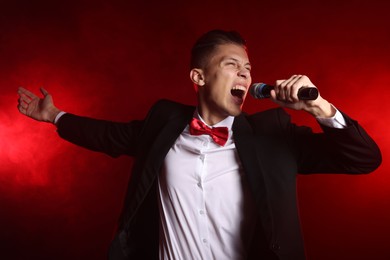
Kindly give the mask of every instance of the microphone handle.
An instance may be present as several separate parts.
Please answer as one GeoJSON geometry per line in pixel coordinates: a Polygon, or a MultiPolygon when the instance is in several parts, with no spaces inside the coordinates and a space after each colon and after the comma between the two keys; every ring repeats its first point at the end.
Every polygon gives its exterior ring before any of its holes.
{"type": "MultiPolygon", "coordinates": [[[[270,98],[270,91],[275,88],[274,87],[274,86],[262,83],[256,83],[252,85],[251,93],[253,97],[258,99],[265,98],[270,98]]],[[[313,87],[301,87],[298,91],[297,95],[299,100],[316,100],[319,94],[318,89],[313,87]]]]}
{"type": "Polygon", "coordinates": [[[317,98],[319,94],[318,89],[313,87],[301,87],[298,91],[297,95],[298,95],[299,100],[313,100],[317,99],[317,98]]]}

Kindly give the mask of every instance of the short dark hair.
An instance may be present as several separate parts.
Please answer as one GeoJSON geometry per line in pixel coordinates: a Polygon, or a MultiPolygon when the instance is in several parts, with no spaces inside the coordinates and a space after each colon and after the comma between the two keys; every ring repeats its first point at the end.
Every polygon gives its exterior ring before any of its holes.
{"type": "Polygon", "coordinates": [[[238,32],[234,31],[227,31],[216,29],[217,30],[212,30],[204,34],[197,40],[192,49],[191,54],[190,69],[197,68],[204,68],[206,65],[210,56],[215,50],[217,46],[225,44],[235,44],[243,46],[246,50],[246,42],[238,32]]]}

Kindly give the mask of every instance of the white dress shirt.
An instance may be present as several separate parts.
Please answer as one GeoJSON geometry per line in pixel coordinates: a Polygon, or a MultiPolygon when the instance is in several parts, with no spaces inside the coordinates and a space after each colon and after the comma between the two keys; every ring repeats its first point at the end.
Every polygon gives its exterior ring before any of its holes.
{"type": "MultiPolygon", "coordinates": [[[[232,125],[235,117],[229,117],[214,126],[226,126],[229,130],[229,137],[227,143],[222,147],[215,143],[209,135],[192,136],[187,126],[168,153],[165,160],[159,180],[160,226],[160,259],[188,260],[193,259],[243,259],[246,255],[246,249],[251,237],[251,232],[255,219],[254,209],[244,176],[243,171],[232,136],[232,125]]],[[[197,118],[203,121],[196,112],[197,118]]]]}

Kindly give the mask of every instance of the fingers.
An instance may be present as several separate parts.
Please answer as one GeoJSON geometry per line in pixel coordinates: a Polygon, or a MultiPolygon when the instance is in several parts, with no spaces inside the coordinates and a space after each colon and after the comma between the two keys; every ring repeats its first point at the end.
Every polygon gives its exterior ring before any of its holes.
{"type": "MultiPolygon", "coordinates": [[[[31,103],[31,102],[39,100],[39,97],[33,93],[26,89],[22,87],[19,87],[18,90],[19,97],[18,99],[18,103],[17,107],[19,111],[23,114],[27,115],[29,107],[29,106],[31,103]]],[[[47,91],[44,92],[47,94],[47,91]]],[[[42,92],[41,90],[42,94],[45,94],[42,92]]]]}
{"type": "Polygon", "coordinates": [[[23,114],[26,114],[27,113],[28,105],[31,101],[32,100],[23,95],[20,95],[19,100],[18,98],[18,103],[17,107],[19,111],[23,114]]]}
{"type": "Polygon", "coordinates": [[[302,75],[294,75],[287,80],[283,80],[277,81],[276,88],[275,90],[277,98],[281,101],[290,102],[295,102],[298,100],[297,93],[297,82],[301,79],[302,75]]]}
{"type": "Polygon", "coordinates": [[[18,90],[18,94],[21,96],[23,96],[27,97],[31,99],[38,98],[35,94],[26,89],[22,87],[19,87],[18,90]]]}
{"type": "Polygon", "coordinates": [[[23,88],[20,87],[18,91],[19,97],[18,101],[20,105],[25,105],[29,104],[34,97],[36,97],[36,96],[27,90],[23,88]]]}
{"type": "Polygon", "coordinates": [[[28,98],[23,94],[19,94],[20,96],[18,100],[18,104],[17,107],[18,109],[22,114],[26,114],[27,112],[28,105],[31,101],[32,100],[28,98]]]}
{"type": "Polygon", "coordinates": [[[283,102],[292,103],[299,102],[298,93],[299,89],[303,87],[315,87],[307,76],[303,75],[294,75],[289,78],[290,79],[281,80],[277,80],[275,86],[275,96],[274,98],[278,100],[283,102]]]}

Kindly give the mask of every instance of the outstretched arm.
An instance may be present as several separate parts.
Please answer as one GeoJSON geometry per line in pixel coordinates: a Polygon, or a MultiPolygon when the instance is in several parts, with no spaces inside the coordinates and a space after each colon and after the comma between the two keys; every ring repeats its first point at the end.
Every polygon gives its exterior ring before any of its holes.
{"type": "Polygon", "coordinates": [[[39,97],[26,89],[19,87],[18,92],[19,96],[18,103],[18,108],[21,113],[29,117],[38,121],[54,123],[55,118],[61,110],[54,106],[52,97],[45,89],[41,88],[40,90],[43,96],[42,98],[39,97]]]}

